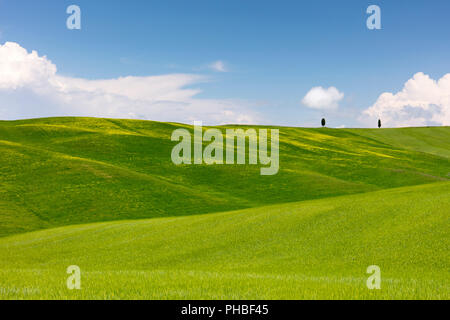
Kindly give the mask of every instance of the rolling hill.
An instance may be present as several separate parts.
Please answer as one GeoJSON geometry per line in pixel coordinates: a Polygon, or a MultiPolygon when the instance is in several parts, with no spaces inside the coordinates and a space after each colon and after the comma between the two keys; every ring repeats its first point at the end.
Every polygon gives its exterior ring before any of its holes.
{"type": "Polygon", "coordinates": [[[170,140],[172,131],[185,125],[145,121],[84,118],[50,118],[7,122],[0,122],[0,206],[2,213],[0,220],[0,236],[52,227],[110,220],[136,219],[209,213],[373,191],[389,188],[430,183],[449,179],[450,163],[448,154],[450,137],[450,128],[414,128],[381,130],[280,128],[280,170],[277,175],[268,177],[259,175],[259,165],[175,166],[170,159],[171,150],[175,143],[170,140]],[[435,141],[427,150],[420,151],[430,140],[435,141]]]}
{"type": "Polygon", "coordinates": [[[0,283],[8,288],[0,295],[4,298],[86,299],[360,299],[450,299],[448,235],[450,198],[448,194],[450,182],[441,182],[435,184],[401,188],[333,198],[314,200],[214,214],[99,223],[64,227],[23,234],[0,239],[0,283]],[[82,290],[69,291],[66,287],[66,267],[77,264],[82,270],[82,290]],[[380,266],[382,273],[382,290],[368,290],[366,286],[366,267],[374,264],[380,266]]]}
{"type": "Polygon", "coordinates": [[[450,199],[450,127],[383,129],[280,128],[280,172],[274,176],[261,176],[257,165],[174,165],[169,157],[175,143],[170,140],[172,130],[192,127],[181,124],[131,120],[84,118],[48,118],[16,121],[0,121],[0,298],[201,298],[283,298],[301,299],[328,298],[449,298],[448,210],[450,199]],[[65,287],[66,267],[74,263],[83,269],[83,290],[72,292],[65,287]],[[380,265],[383,273],[383,289],[375,292],[365,288],[365,269],[372,264],[380,265]]]}

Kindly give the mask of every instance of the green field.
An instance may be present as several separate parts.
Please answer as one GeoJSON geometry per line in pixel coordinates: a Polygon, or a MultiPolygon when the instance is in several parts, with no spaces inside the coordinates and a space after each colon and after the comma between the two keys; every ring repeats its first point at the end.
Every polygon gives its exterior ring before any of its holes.
{"type": "Polygon", "coordinates": [[[177,143],[170,141],[172,131],[187,125],[146,121],[85,118],[50,118],[18,121],[0,121],[0,299],[62,298],[89,299],[119,298],[126,299],[387,299],[450,299],[449,215],[450,199],[450,127],[384,129],[280,128],[280,172],[274,176],[261,176],[256,165],[174,165],[170,160],[171,149],[177,143]],[[66,267],[77,264],[82,270],[82,290],[69,291],[66,286],[66,267]],[[366,286],[368,265],[379,265],[382,273],[382,290],[369,290],[366,286]]]}

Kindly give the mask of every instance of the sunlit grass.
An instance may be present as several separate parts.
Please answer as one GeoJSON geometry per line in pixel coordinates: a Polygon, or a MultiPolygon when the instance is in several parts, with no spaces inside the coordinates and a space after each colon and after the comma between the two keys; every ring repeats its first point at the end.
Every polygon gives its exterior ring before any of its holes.
{"type": "Polygon", "coordinates": [[[83,223],[209,213],[373,191],[388,188],[437,182],[449,179],[450,163],[448,156],[450,136],[450,128],[420,128],[387,130],[280,128],[280,171],[276,176],[260,176],[260,166],[248,165],[193,165],[175,166],[170,159],[171,149],[176,143],[170,141],[171,131],[187,125],[131,120],[84,118],[49,118],[41,119],[0,122],[0,207],[14,209],[2,211],[0,217],[0,236],[52,227],[83,223]]]}
{"type": "Polygon", "coordinates": [[[448,236],[449,219],[448,215],[450,182],[436,184],[288,204],[216,214],[132,221],[122,221],[66,227],[13,236],[0,239],[0,294],[2,298],[161,299],[332,299],[446,299],[450,298],[448,236]],[[74,292],[66,288],[66,268],[70,265],[78,265],[82,271],[82,290],[74,292]],[[374,264],[380,266],[382,274],[382,289],[373,291],[366,287],[367,267],[374,264]]]}
{"type": "Polygon", "coordinates": [[[191,129],[188,125],[145,121],[85,118],[51,118],[18,121],[0,121],[0,298],[7,299],[396,299],[449,299],[449,286],[450,128],[358,129],[330,129],[280,128],[280,172],[274,176],[261,176],[259,165],[174,165],[169,157],[174,143],[170,139],[172,131],[181,127],[191,129]],[[82,290],[69,291],[66,286],[66,267],[77,264],[82,270],[82,290]],[[369,290],[366,286],[368,265],[380,265],[382,276],[382,290],[369,290]]]}

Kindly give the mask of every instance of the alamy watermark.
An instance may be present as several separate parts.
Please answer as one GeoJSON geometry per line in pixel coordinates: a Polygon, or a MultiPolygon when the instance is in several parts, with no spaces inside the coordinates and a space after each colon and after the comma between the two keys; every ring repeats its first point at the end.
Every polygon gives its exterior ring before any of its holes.
{"type": "Polygon", "coordinates": [[[261,129],[257,130],[252,128],[245,130],[241,128],[233,129],[226,129],[225,134],[225,139],[221,130],[214,128],[208,129],[203,132],[202,122],[194,122],[194,131],[193,160],[192,157],[192,137],[190,132],[186,129],[176,129],[172,134],[171,141],[181,141],[172,149],[171,158],[173,163],[177,165],[184,164],[194,164],[198,165],[205,164],[209,165],[216,164],[246,164],[247,156],[247,140],[248,142],[248,164],[253,165],[259,164],[265,166],[260,169],[260,175],[274,175],[278,173],[279,169],[279,129],[270,129],[270,156],[268,150],[268,145],[269,141],[267,129],[261,129]],[[210,142],[203,150],[203,141],[210,142]],[[225,161],[224,158],[224,140],[226,150],[225,161]]]}
{"type": "Polygon", "coordinates": [[[67,287],[70,291],[75,289],[80,290],[81,288],[81,268],[75,265],[72,265],[67,268],[67,274],[71,274],[70,275],[67,279],[67,287]]]}
{"type": "Polygon", "coordinates": [[[81,10],[79,6],[75,5],[71,5],[67,7],[66,13],[71,15],[67,18],[66,23],[66,25],[69,30],[80,30],[81,28],[81,10]]]}
{"type": "Polygon", "coordinates": [[[381,289],[381,270],[379,266],[375,265],[372,265],[367,268],[367,274],[371,274],[368,278],[366,284],[369,290],[377,289],[381,289]]]}
{"type": "MultiPolygon", "coordinates": [[[[66,25],[69,30],[81,30],[81,9],[78,5],[74,5],[74,4],[67,7],[66,12],[69,16],[66,21],[66,25]]],[[[366,9],[366,13],[371,15],[366,19],[366,25],[369,30],[381,30],[381,8],[377,5],[371,5],[366,9]]]]}
{"type": "Polygon", "coordinates": [[[380,30],[381,28],[381,10],[379,6],[377,5],[371,5],[367,8],[366,13],[370,15],[366,21],[366,25],[369,30],[380,30]]]}

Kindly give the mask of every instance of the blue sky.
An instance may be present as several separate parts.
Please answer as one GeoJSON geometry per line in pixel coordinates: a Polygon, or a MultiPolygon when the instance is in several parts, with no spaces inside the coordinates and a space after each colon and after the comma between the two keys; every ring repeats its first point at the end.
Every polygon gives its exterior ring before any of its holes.
{"type": "MultiPolygon", "coordinates": [[[[168,105],[159,104],[157,109],[147,114],[144,104],[138,106],[132,117],[170,120],[186,122],[202,119],[202,110],[211,102],[211,113],[206,112],[204,122],[219,123],[221,107],[231,109],[227,116],[223,116],[225,122],[240,122],[248,122],[302,126],[317,126],[322,116],[326,117],[330,126],[371,126],[372,120],[361,120],[361,113],[376,104],[381,94],[387,92],[397,95],[409,79],[421,87],[431,85],[428,92],[409,92],[408,98],[397,96],[375,108],[378,116],[387,118],[391,126],[436,124],[441,125],[436,119],[448,117],[447,84],[434,88],[432,81],[437,81],[450,73],[450,2],[445,0],[425,1],[364,1],[360,0],[332,1],[268,1],[164,0],[158,1],[78,0],[10,1],[0,0],[0,44],[13,41],[29,52],[36,50],[39,56],[46,56],[57,68],[57,75],[69,78],[81,78],[86,80],[111,79],[128,76],[145,77],[164,76],[173,74],[200,76],[202,80],[185,80],[182,87],[176,87],[177,95],[182,95],[183,89],[196,89],[196,95],[188,97],[192,115],[186,110],[177,115],[177,103],[185,103],[177,98],[168,105]],[[301,101],[312,87],[335,88],[344,95],[336,107],[310,108],[301,101]],[[73,3],[81,8],[82,30],[67,30],[66,25],[66,8],[73,3]],[[381,8],[381,30],[369,30],[366,26],[366,8],[373,3],[381,8]],[[439,100],[426,102],[432,107],[417,107],[411,96],[429,97],[429,92],[438,92],[439,100]],[[225,70],[214,70],[212,65],[220,61],[225,70]],[[418,73],[423,73],[425,77],[412,78],[418,73]],[[393,111],[388,109],[391,105],[398,108],[393,111]],[[401,118],[407,112],[407,121],[401,118]]],[[[0,90],[0,104],[5,118],[25,118],[40,114],[34,110],[22,107],[15,113],[8,109],[15,94],[20,94],[21,103],[31,103],[43,94],[27,87],[19,88],[4,85],[0,90]]],[[[49,108],[48,115],[70,115],[70,109],[49,108]]],[[[54,98],[46,97],[40,103],[41,110],[48,104],[56,103],[54,98]]],[[[123,112],[107,111],[105,115],[123,117],[123,112]]],[[[90,115],[87,110],[74,110],[73,115],[90,115]]],[[[97,106],[95,116],[103,116],[101,109],[97,106]]],[[[116,110],[127,104],[123,102],[116,110]]],[[[85,85],[97,86],[94,82],[85,85]]]]}

